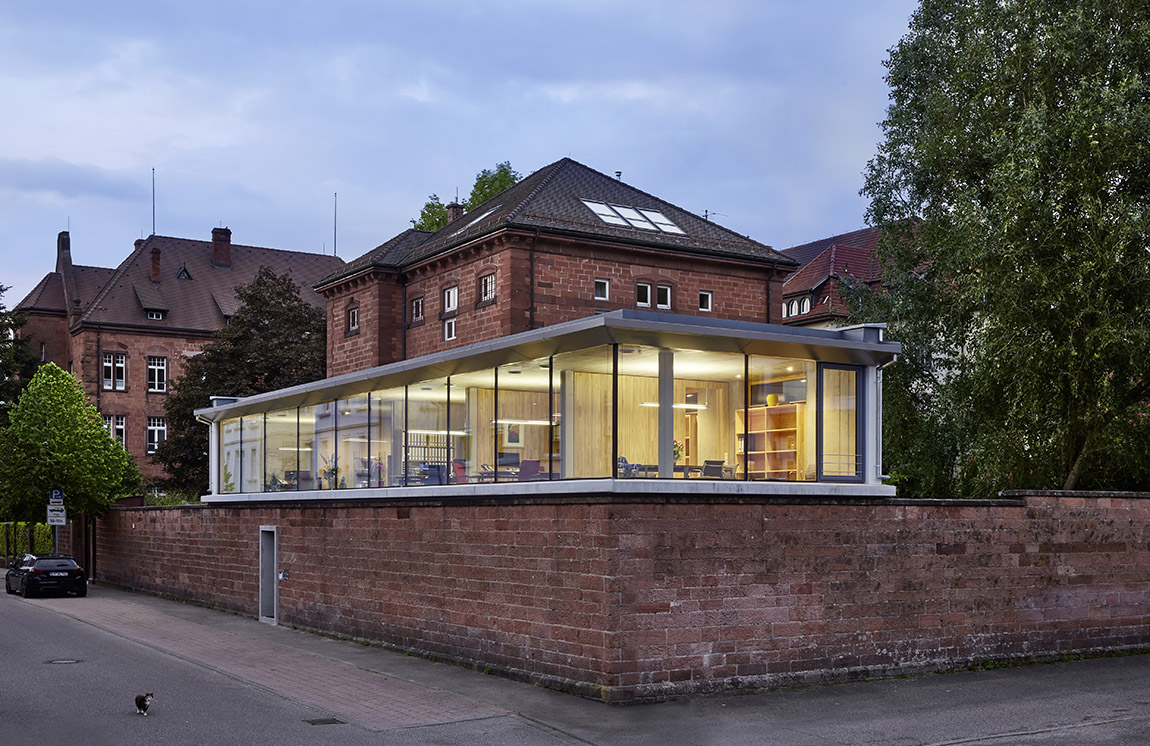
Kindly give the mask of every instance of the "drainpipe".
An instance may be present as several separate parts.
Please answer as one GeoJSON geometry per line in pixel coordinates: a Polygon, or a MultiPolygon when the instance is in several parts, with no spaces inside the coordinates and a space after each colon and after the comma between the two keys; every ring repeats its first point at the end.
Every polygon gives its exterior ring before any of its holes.
{"type": "Polygon", "coordinates": [[[407,360],[407,341],[408,325],[407,312],[408,308],[407,285],[405,279],[402,289],[402,304],[403,308],[401,314],[401,359],[407,360]]]}
{"type": "Polygon", "coordinates": [[[98,325],[96,328],[97,339],[96,369],[97,374],[95,382],[96,384],[96,405],[97,411],[102,413],[101,407],[102,375],[102,353],[101,330],[98,325]]]}
{"type": "Polygon", "coordinates": [[[535,316],[536,303],[535,300],[535,248],[541,231],[537,228],[535,231],[533,239],[529,249],[530,273],[530,282],[529,301],[530,305],[529,312],[529,329],[536,329],[535,316]]]}

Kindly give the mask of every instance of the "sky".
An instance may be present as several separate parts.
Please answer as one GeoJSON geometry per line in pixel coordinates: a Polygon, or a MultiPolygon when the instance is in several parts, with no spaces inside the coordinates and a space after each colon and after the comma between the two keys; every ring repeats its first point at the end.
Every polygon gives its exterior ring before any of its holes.
{"type": "Polygon", "coordinates": [[[862,228],[868,203],[859,195],[865,167],[878,145],[888,101],[884,62],[907,28],[916,0],[521,0],[198,0],[194,3],[56,1],[51,3],[0,2],[0,285],[10,286],[0,302],[12,309],[55,265],[56,235],[68,229],[76,265],[116,267],[153,228],[160,235],[209,240],[212,227],[230,227],[233,243],[357,257],[409,227],[430,195],[466,199],[477,173],[507,160],[523,176],[566,156],[690,211],[779,249],[862,228]]]}

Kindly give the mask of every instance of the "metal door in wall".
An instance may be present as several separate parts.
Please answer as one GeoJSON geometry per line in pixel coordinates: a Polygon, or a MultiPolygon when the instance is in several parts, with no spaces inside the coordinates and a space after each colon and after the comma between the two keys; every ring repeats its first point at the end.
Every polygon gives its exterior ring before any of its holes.
{"type": "Polygon", "coordinates": [[[277,620],[278,600],[278,532],[276,526],[261,526],[259,541],[259,619],[264,622],[275,624],[277,620]]]}

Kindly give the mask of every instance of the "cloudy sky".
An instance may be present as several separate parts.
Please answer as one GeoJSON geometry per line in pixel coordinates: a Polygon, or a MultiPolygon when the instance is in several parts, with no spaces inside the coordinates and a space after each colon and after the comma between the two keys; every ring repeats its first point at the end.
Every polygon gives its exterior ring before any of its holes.
{"type": "Polygon", "coordinates": [[[0,2],[0,284],[12,286],[1,302],[11,309],[54,267],[56,234],[69,229],[75,264],[114,267],[131,251],[134,240],[152,232],[152,173],[155,169],[155,233],[208,240],[212,226],[230,226],[235,243],[329,253],[351,259],[407,228],[430,194],[467,197],[477,172],[507,160],[523,175],[566,156],[627,182],[778,249],[863,227],[866,204],[858,194],[863,167],[874,152],[887,103],[883,63],[918,3],[912,0],[508,0],[202,0],[192,3],[56,1],[0,2]]]}

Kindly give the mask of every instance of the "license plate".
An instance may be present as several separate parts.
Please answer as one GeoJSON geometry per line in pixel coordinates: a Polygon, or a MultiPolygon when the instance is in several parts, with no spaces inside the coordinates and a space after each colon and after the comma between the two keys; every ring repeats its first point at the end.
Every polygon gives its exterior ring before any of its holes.
{"type": "Polygon", "coordinates": [[[65,577],[69,575],[69,573],[67,572],[50,572],[49,575],[53,577],[65,577]]]}

